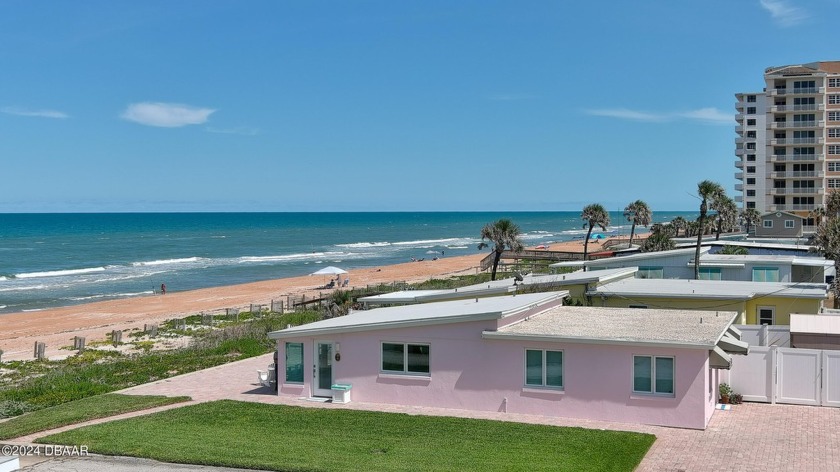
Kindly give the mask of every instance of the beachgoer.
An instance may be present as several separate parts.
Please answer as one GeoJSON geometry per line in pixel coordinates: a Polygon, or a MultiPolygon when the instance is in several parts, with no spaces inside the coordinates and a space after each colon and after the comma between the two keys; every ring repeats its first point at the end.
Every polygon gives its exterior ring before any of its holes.
{"type": "Polygon", "coordinates": [[[443,256],[445,253],[446,252],[442,250],[441,252],[441,256],[443,256]]]}
{"type": "Polygon", "coordinates": [[[165,283],[162,283],[161,286],[161,292],[164,296],[166,293],[166,287],[165,283]]]}

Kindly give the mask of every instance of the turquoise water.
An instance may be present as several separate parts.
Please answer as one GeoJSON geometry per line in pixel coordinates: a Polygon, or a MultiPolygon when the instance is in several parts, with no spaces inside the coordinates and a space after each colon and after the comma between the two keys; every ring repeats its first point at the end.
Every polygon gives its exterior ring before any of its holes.
{"type": "MultiPolygon", "coordinates": [[[[168,213],[82,214],[0,214],[0,313],[34,310],[116,298],[151,295],[164,282],[169,291],[179,291],[309,274],[324,266],[333,265],[349,269],[406,262],[413,258],[450,257],[477,253],[480,229],[485,224],[503,217],[511,219],[522,228],[524,242],[530,246],[585,237],[579,212],[413,212],[409,213],[168,213]]],[[[628,234],[630,227],[620,213],[614,212],[607,234],[628,234]]],[[[654,212],[654,221],[669,221],[679,215],[687,219],[697,217],[691,212],[654,212]]]]}

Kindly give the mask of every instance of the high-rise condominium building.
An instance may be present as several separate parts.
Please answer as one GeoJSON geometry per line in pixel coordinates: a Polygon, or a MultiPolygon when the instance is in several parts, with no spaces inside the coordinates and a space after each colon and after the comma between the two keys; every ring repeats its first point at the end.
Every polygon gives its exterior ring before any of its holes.
{"type": "Polygon", "coordinates": [[[805,230],[814,225],[811,211],[824,206],[826,192],[840,188],[840,61],[832,61],[774,67],[767,68],[764,73],[765,87],[763,91],[737,94],[736,179],[740,180],[735,189],[741,193],[735,200],[743,202],[743,208],[754,208],[761,213],[785,211],[805,217],[805,230]]]}

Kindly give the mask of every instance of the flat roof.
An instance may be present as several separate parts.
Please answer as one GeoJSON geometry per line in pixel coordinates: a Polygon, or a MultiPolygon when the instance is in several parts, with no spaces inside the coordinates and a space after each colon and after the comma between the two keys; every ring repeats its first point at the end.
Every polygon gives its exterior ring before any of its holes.
{"type": "Polygon", "coordinates": [[[675,310],[558,306],[537,315],[530,316],[524,320],[501,328],[497,331],[484,331],[483,338],[550,340],[587,343],[654,345],[711,349],[715,347],[736,317],[737,313],[729,311],[711,312],[684,310],[675,310]]]}
{"type": "Polygon", "coordinates": [[[701,265],[710,265],[716,263],[726,264],[727,263],[767,263],[791,265],[804,266],[829,267],[833,267],[833,261],[827,260],[822,256],[812,257],[793,255],[767,254],[763,255],[737,255],[715,254],[705,254],[701,256],[701,265]]]}
{"type": "Polygon", "coordinates": [[[746,300],[761,296],[770,296],[797,298],[822,299],[826,298],[828,285],[818,283],[792,283],[713,280],[659,279],[643,279],[629,278],[607,283],[586,293],[590,295],[604,295],[637,296],[661,298],[692,298],[746,300]]]}
{"type": "MultiPolygon", "coordinates": [[[[696,244],[694,247],[677,249],[664,251],[638,253],[626,255],[618,257],[608,258],[586,261],[568,261],[551,264],[548,267],[578,267],[584,265],[591,267],[608,265],[613,264],[619,261],[622,263],[626,261],[636,261],[675,256],[678,255],[693,255],[696,251],[696,244]]],[[[701,247],[701,255],[709,251],[709,247],[701,247]]]]}
{"type": "MultiPolygon", "coordinates": [[[[803,238],[788,238],[792,244],[776,243],[769,243],[759,242],[754,240],[746,241],[718,240],[705,240],[701,242],[701,247],[712,246],[735,246],[748,248],[771,249],[781,249],[791,251],[802,251],[806,252],[810,250],[812,246],[795,244],[794,242],[803,238]]],[[[696,240],[695,242],[677,243],[676,245],[683,248],[692,247],[696,247],[696,240]]],[[[767,238],[771,240],[777,241],[786,238],[767,238]]]]}
{"type": "Polygon", "coordinates": [[[269,333],[268,337],[273,339],[320,335],[345,332],[395,328],[413,326],[450,323],[504,318],[541,305],[559,301],[569,294],[568,290],[539,293],[449,301],[371,309],[351,312],[350,314],[269,333]]]}
{"type": "Polygon", "coordinates": [[[579,271],[563,274],[535,275],[528,275],[524,277],[521,284],[525,286],[534,285],[570,285],[597,282],[605,282],[631,276],[638,270],[637,266],[611,269],[590,271],[579,271]]]}
{"type": "Polygon", "coordinates": [[[422,290],[405,290],[364,297],[360,297],[358,301],[370,304],[398,304],[421,303],[436,301],[454,300],[461,298],[480,296],[502,295],[515,292],[514,279],[511,278],[452,289],[422,290]]]}

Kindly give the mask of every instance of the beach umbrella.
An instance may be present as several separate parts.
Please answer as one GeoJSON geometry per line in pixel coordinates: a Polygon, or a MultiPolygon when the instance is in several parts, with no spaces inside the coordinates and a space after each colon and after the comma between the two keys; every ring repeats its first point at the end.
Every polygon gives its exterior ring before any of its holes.
{"type": "Polygon", "coordinates": [[[323,275],[325,283],[326,285],[326,276],[331,275],[329,276],[336,275],[345,274],[348,272],[338,267],[332,266],[327,266],[317,271],[312,273],[311,275],[323,275]]]}
{"type": "Polygon", "coordinates": [[[321,269],[311,274],[312,275],[333,275],[346,274],[346,271],[337,267],[332,266],[328,266],[321,269]]]}

